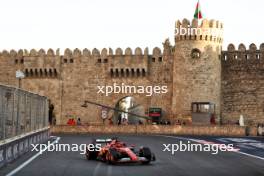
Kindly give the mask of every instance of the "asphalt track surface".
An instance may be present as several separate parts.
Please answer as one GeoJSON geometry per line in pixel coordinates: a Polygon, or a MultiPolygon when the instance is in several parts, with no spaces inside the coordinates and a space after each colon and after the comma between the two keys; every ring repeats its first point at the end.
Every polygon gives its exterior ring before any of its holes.
{"type": "MultiPolygon", "coordinates": [[[[60,139],[59,143],[68,144],[82,144],[89,143],[92,138],[104,138],[116,136],[129,144],[135,144],[138,146],[149,146],[156,156],[157,160],[149,165],[130,164],[110,165],[97,161],[90,161],[86,160],[85,156],[80,154],[80,152],[46,152],[40,155],[27,165],[13,175],[24,176],[29,176],[33,175],[42,176],[99,176],[194,176],[264,176],[264,150],[263,146],[264,142],[264,138],[225,138],[199,137],[155,136],[120,135],[58,135],[60,139]],[[176,144],[181,141],[185,143],[190,139],[194,144],[196,140],[200,140],[218,143],[221,141],[223,143],[230,143],[231,140],[236,147],[241,147],[240,151],[244,151],[247,155],[235,152],[219,152],[218,154],[214,155],[209,152],[177,152],[173,155],[167,151],[163,151],[165,147],[163,144],[176,144]],[[259,157],[260,158],[252,157],[251,155],[259,157]]],[[[1,169],[0,170],[0,175],[5,175],[13,171],[34,156],[38,152],[29,152],[16,161],[1,169]]]]}

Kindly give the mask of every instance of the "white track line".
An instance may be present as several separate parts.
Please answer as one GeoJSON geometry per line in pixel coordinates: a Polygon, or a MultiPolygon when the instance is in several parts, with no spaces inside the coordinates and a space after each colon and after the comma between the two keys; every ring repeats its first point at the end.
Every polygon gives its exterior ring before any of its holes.
{"type": "Polygon", "coordinates": [[[93,173],[93,176],[97,176],[97,175],[99,171],[100,167],[102,164],[100,161],[96,166],[93,173]]]}
{"type": "Polygon", "coordinates": [[[112,166],[108,166],[107,169],[107,176],[111,176],[112,174],[112,166]]]}
{"type": "Polygon", "coordinates": [[[7,176],[12,176],[18,172],[30,163],[44,152],[46,151],[49,146],[55,144],[53,143],[57,143],[60,139],[60,137],[57,137],[55,141],[54,141],[44,148],[44,150],[40,151],[30,158],[15,169],[6,175],[7,176]]]}
{"type": "Polygon", "coordinates": [[[264,158],[262,157],[250,154],[239,151],[232,151],[236,153],[237,153],[251,157],[259,159],[264,160],[264,158]]]}
{"type": "MultiPolygon", "coordinates": [[[[180,137],[165,135],[156,135],[154,136],[159,136],[163,137],[172,138],[183,140],[189,140],[194,142],[201,143],[199,140],[197,140],[190,138],[180,137]]],[[[264,157],[262,157],[254,155],[239,151],[233,150],[235,151],[230,151],[233,152],[238,153],[244,155],[255,158],[262,160],[264,160],[264,157]]]]}

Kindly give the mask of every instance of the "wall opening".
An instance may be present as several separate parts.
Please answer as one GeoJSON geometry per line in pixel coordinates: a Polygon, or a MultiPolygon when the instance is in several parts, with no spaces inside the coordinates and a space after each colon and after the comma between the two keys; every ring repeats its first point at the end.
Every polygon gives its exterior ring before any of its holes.
{"type": "Polygon", "coordinates": [[[143,116],[145,115],[145,111],[143,106],[137,103],[136,99],[135,98],[130,96],[126,96],[118,100],[115,106],[115,108],[125,112],[116,111],[115,111],[112,119],[114,124],[120,125],[135,124],[141,124],[146,122],[147,121],[143,118],[138,116],[143,116]],[[127,112],[129,112],[133,114],[124,113],[127,112]]]}
{"type": "Polygon", "coordinates": [[[56,123],[55,115],[54,110],[54,105],[49,102],[49,114],[48,117],[50,126],[51,125],[55,125],[56,123]]]}

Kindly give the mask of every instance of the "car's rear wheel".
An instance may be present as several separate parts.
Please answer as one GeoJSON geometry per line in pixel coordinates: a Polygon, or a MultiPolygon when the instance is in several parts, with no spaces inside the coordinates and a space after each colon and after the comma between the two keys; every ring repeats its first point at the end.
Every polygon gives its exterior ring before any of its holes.
{"type": "Polygon", "coordinates": [[[139,152],[139,156],[141,157],[145,157],[146,159],[146,161],[142,161],[142,164],[149,164],[152,158],[152,154],[150,149],[147,147],[142,147],[139,152]]]}

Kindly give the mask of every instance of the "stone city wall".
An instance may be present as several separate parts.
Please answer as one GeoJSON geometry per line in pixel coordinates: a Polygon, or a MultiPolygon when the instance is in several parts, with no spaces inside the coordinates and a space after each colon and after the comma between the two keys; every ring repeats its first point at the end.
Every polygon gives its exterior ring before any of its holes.
{"type": "Polygon", "coordinates": [[[87,49],[82,50],[76,49],[74,50],[66,49],[62,56],[58,50],[54,51],[50,48],[47,52],[43,49],[37,50],[33,49],[29,51],[25,50],[21,50],[17,51],[13,50],[0,52],[0,82],[11,85],[18,85],[18,81],[15,77],[15,70],[22,70],[26,76],[21,82],[22,88],[48,97],[51,103],[54,107],[54,114],[57,124],[66,124],[69,118],[81,118],[82,122],[102,122],[101,117],[101,108],[90,104],[86,109],[81,107],[84,101],[87,100],[114,107],[120,99],[127,96],[131,96],[135,98],[136,102],[144,107],[144,114],[148,109],[148,107],[161,107],[164,111],[164,115],[171,118],[172,76],[172,66],[173,58],[170,48],[163,51],[157,47],[153,49],[152,54],[149,54],[148,48],[143,49],[137,48],[133,51],[129,47],[123,51],[121,48],[117,48],[114,53],[112,48],[99,50],[95,48],[91,51],[87,49]],[[132,93],[119,93],[106,95],[97,93],[99,89],[97,86],[111,86],[115,83],[119,85],[123,84],[131,86],[167,86],[168,93],[164,94],[154,94],[151,96],[145,96],[148,94],[132,93]]]}
{"type": "Polygon", "coordinates": [[[236,126],[190,126],[168,125],[141,125],[137,126],[133,125],[125,126],[105,126],[101,125],[93,126],[95,125],[85,126],[72,126],[63,125],[59,126],[51,126],[51,133],[62,133],[83,134],[90,133],[92,134],[94,133],[103,134],[157,134],[181,135],[194,135],[221,136],[242,136],[249,135],[256,136],[257,129],[252,127],[253,128],[248,128],[236,126]]]}
{"type": "Polygon", "coordinates": [[[255,44],[251,44],[247,50],[244,44],[239,45],[237,50],[234,45],[230,44],[227,50],[222,52],[222,115],[224,121],[238,121],[240,115],[243,115],[245,120],[250,123],[255,122],[264,122],[264,44],[260,45],[259,50],[255,44]]]}

